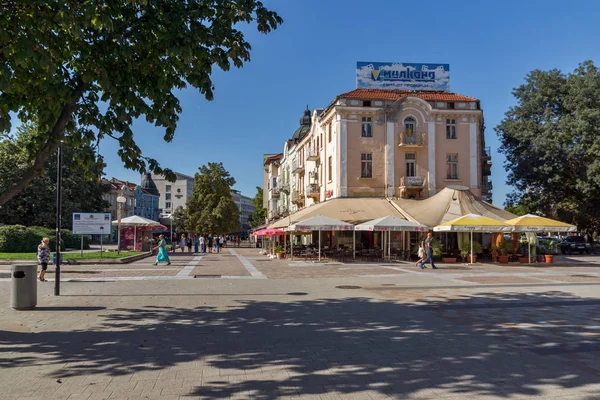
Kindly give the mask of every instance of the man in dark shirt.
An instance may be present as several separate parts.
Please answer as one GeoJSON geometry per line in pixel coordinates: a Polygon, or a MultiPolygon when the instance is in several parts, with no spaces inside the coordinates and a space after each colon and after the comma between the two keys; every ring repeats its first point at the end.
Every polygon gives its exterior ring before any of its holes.
{"type": "Polygon", "coordinates": [[[212,253],[213,249],[213,236],[211,235],[209,236],[208,237],[208,252],[211,253],[212,253]]]}
{"type": "Polygon", "coordinates": [[[427,237],[425,240],[426,259],[420,263],[419,267],[424,270],[424,265],[425,263],[430,262],[432,266],[433,269],[439,269],[435,266],[433,258],[432,237],[432,233],[428,231],[427,237]]]}

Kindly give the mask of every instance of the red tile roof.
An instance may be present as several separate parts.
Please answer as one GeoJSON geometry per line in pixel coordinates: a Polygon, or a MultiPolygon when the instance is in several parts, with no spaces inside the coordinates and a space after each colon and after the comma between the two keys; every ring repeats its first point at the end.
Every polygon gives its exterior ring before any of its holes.
{"type": "Polygon", "coordinates": [[[478,99],[471,97],[449,92],[437,91],[419,91],[397,90],[369,89],[356,89],[337,96],[337,98],[375,100],[397,100],[404,97],[417,97],[427,101],[478,101],[478,99]]]}

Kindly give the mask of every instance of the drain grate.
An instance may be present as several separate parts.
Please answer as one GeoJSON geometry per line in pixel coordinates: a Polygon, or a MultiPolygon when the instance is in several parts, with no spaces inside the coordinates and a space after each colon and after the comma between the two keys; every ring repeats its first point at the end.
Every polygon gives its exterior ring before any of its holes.
{"type": "Polygon", "coordinates": [[[221,277],[221,275],[194,275],[194,278],[207,278],[220,279],[221,277]]]}
{"type": "Polygon", "coordinates": [[[351,285],[341,285],[339,286],[335,286],[335,288],[342,289],[361,289],[361,286],[351,285]]]}

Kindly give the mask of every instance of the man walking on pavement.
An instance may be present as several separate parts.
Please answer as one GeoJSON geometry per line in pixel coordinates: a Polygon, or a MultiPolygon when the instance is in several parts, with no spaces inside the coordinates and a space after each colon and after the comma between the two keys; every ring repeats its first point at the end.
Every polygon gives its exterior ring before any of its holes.
{"type": "Polygon", "coordinates": [[[419,265],[420,269],[425,269],[424,264],[428,262],[430,262],[432,266],[433,269],[439,269],[435,266],[433,258],[432,235],[432,232],[428,232],[427,237],[425,240],[426,259],[422,261],[419,265]]]}

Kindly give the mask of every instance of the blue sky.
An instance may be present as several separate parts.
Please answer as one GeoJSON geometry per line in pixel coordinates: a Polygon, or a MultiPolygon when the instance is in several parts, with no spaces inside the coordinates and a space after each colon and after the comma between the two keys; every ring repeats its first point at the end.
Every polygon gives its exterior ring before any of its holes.
{"type": "MultiPolygon", "coordinates": [[[[250,62],[242,68],[224,72],[216,69],[213,78],[216,89],[214,101],[208,102],[195,90],[187,89],[178,93],[183,109],[173,143],[163,143],[163,131],[141,121],[135,123],[135,137],[145,155],[157,158],[161,164],[181,173],[193,175],[201,165],[211,161],[222,161],[238,183],[234,187],[251,197],[256,193],[255,186],[262,185],[262,154],[282,152],[284,140],[293,133],[306,106],[312,109],[326,106],[339,94],[355,89],[356,61],[386,61],[451,64],[450,89],[454,92],[479,98],[484,111],[486,130],[486,145],[492,148],[493,203],[501,206],[511,189],[505,183],[504,157],[497,152],[499,145],[494,128],[514,101],[511,91],[523,82],[526,74],[533,69],[561,69],[564,73],[574,70],[580,62],[590,59],[599,65],[600,2],[582,1],[573,3],[545,0],[511,1],[463,1],[452,3],[438,1],[410,2],[391,0],[375,2],[347,0],[271,0],[263,2],[282,16],[284,23],[278,30],[268,35],[259,34],[253,29],[244,29],[253,48],[250,62]]],[[[107,161],[106,176],[139,182],[139,174],[125,169],[116,154],[117,146],[114,141],[104,140],[100,151],[107,161]]]]}

